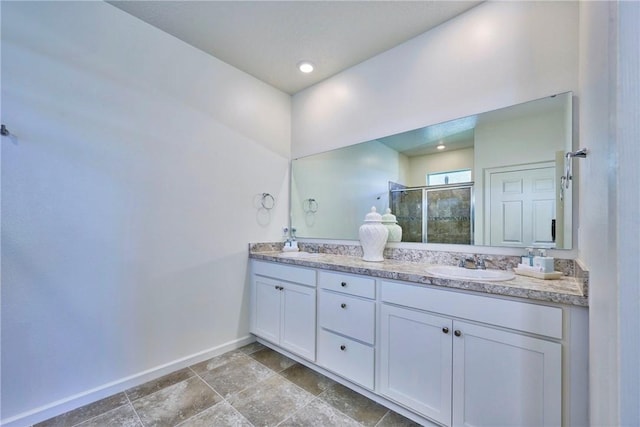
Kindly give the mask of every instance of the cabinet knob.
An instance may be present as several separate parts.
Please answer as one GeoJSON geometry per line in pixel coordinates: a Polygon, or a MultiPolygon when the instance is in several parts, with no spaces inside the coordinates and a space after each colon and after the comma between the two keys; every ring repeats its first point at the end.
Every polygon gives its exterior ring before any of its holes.
{"type": "Polygon", "coordinates": [[[276,290],[279,290],[279,286],[277,284],[275,287],[276,290]]]}
{"type": "Polygon", "coordinates": [[[346,344],[345,346],[344,344],[340,346],[340,350],[343,351],[347,350],[346,349],[346,344]]]}
{"type": "Polygon", "coordinates": [[[343,281],[342,283],[341,281],[341,286],[344,287],[348,286],[347,285],[347,283],[343,281]]]}
{"type": "Polygon", "coordinates": [[[462,334],[460,330],[456,330],[455,329],[454,334],[456,337],[460,337],[462,334]]]}
{"type": "Polygon", "coordinates": [[[346,303],[342,303],[341,306],[341,308],[345,309],[347,307],[346,303]]]}
{"type": "Polygon", "coordinates": [[[449,330],[449,328],[447,327],[443,327],[442,330],[443,333],[448,334],[449,330]]]}

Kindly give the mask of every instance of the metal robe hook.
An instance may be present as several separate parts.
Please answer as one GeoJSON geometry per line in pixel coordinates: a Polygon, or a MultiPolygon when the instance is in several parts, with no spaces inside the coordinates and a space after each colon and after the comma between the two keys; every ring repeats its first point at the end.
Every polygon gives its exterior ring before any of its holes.
{"type": "Polygon", "coordinates": [[[587,156],[588,151],[587,148],[583,148],[574,152],[569,152],[566,154],[567,158],[571,158],[575,157],[582,158],[586,158],[587,156]]]}
{"type": "Polygon", "coordinates": [[[4,124],[1,124],[0,127],[0,135],[5,136],[9,136],[10,134],[9,130],[8,130],[4,124]]]}
{"type": "MultiPolygon", "coordinates": [[[[588,152],[587,148],[583,148],[573,152],[567,152],[565,156],[565,172],[563,176],[561,176],[561,187],[568,189],[570,185],[570,181],[572,180],[572,158],[586,158],[588,152]]],[[[564,196],[561,194],[561,198],[564,196]]]]}

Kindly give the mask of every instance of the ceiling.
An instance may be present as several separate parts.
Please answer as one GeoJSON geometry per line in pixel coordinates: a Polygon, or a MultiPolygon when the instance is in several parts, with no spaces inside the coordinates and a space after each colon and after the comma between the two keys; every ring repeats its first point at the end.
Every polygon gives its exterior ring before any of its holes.
{"type": "Polygon", "coordinates": [[[293,94],[427,31],[481,3],[481,1],[278,1],[148,1],[107,1],[112,5],[257,78],[289,94],[293,94]],[[313,73],[303,74],[296,67],[301,60],[311,61],[316,67],[313,73]]]}

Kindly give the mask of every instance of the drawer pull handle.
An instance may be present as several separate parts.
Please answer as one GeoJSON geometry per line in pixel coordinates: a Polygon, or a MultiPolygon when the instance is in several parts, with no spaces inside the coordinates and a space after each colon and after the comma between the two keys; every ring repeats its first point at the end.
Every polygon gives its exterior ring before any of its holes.
{"type": "Polygon", "coordinates": [[[447,327],[443,327],[442,330],[443,333],[448,334],[449,330],[449,328],[447,327]]]}
{"type": "Polygon", "coordinates": [[[343,281],[342,283],[341,281],[341,286],[344,287],[348,286],[347,285],[347,283],[343,281]]]}
{"type": "Polygon", "coordinates": [[[456,330],[455,329],[454,334],[456,337],[460,337],[462,334],[460,330],[456,330]]]}
{"type": "Polygon", "coordinates": [[[341,306],[341,308],[346,309],[347,306],[346,303],[342,303],[341,306]]]}
{"type": "Polygon", "coordinates": [[[346,349],[346,344],[345,346],[344,344],[340,346],[340,350],[343,351],[347,350],[346,349]]]}

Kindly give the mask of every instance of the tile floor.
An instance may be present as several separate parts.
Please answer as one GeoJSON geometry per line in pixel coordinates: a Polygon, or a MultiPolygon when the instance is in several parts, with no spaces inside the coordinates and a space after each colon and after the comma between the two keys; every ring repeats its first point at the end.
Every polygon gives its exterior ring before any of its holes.
{"type": "Polygon", "coordinates": [[[178,426],[182,427],[229,426],[323,426],[373,426],[378,427],[418,425],[396,413],[305,367],[257,342],[167,375],[158,379],[37,424],[33,427],[92,427],[115,426],[137,427],[146,426],[161,427],[178,426]]]}

